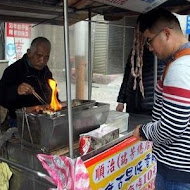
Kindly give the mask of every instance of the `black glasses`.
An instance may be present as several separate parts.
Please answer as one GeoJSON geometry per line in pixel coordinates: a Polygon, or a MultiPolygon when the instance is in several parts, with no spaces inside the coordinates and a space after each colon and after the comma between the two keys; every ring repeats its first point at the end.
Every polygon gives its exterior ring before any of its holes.
{"type": "Polygon", "coordinates": [[[153,41],[163,30],[163,28],[161,31],[156,34],[151,38],[147,38],[146,42],[146,46],[149,47],[150,47],[153,41]]]}

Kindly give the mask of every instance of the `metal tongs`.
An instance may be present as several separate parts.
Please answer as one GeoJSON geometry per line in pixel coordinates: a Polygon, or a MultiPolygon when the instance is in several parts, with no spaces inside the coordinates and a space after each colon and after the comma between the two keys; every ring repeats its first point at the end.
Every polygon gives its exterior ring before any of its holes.
{"type": "Polygon", "coordinates": [[[33,89],[32,93],[43,105],[47,105],[46,101],[42,98],[41,99],[41,95],[40,97],[33,89]]]}

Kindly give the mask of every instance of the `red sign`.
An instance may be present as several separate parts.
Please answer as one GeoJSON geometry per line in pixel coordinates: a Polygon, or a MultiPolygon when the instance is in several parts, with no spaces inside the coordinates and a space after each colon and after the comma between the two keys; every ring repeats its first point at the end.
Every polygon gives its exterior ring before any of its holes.
{"type": "Polygon", "coordinates": [[[26,38],[30,38],[31,36],[31,24],[19,23],[12,23],[8,22],[7,25],[7,37],[13,37],[26,38]]]}

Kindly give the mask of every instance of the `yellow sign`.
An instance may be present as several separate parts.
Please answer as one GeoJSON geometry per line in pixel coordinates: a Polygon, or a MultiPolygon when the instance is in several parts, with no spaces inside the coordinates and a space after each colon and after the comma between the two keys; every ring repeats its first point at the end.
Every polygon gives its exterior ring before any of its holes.
{"type": "Polygon", "coordinates": [[[93,190],[139,190],[154,190],[154,180],[156,173],[156,162],[154,157],[151,152],[152,150],[152,143],[148,141],[138,141],[133,137],[125,140],[111,148],[96,156],[86,161],[85,164],[88,170],[90,178],[90,185],[93,190]]]}

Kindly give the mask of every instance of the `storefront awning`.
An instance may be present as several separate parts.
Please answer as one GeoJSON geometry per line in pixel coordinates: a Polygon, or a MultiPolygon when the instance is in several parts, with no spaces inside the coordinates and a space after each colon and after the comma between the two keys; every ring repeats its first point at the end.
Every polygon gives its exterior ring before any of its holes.
{"type": "MultiPolygon", "coordinates": [[[[129,16],[138,15],[142,12],[145,12],[149,10],[158,6],[164,7],[176,13],[181,14],[190,14],[190,0],[68,0],[69,10],[69,25],[73,24],[79,21],[87,19],[89,10],[92,12],[92,16],[98,14],[104,15],[105,20],[119,20],[125,16],[129,16]]],[[[11,22],[22,22],[39,23],[43,23],[57,25],[63,25],[63,0],[0,0],[0,20],[4,22],[8,21],[11,22]]]]}

